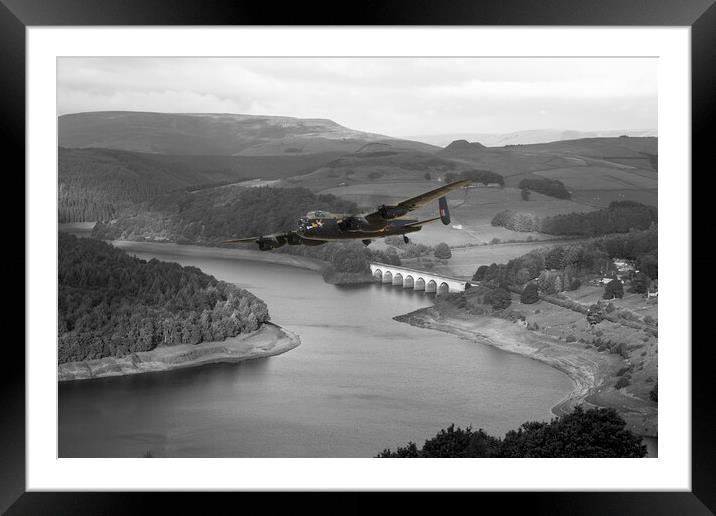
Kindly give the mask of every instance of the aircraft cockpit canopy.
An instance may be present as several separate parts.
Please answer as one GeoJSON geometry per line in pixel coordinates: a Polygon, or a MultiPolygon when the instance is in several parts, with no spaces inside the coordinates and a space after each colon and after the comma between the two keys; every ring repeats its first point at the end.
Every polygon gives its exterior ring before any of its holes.
{"type": "Polygon", "coordinates": [[[314,210],[316,211],[310,211],[306,214],[306,218],[311,219],[323,219],[334,218],[332,214],[328,212],[319,210],[314,210]]]}

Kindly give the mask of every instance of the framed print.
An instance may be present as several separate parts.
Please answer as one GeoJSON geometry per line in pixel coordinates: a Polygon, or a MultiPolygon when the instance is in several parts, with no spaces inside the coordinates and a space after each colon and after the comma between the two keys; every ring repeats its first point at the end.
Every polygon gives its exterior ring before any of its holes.
{"type": "MultiPolygon", "coordinates": [[[[707,155],[704,129],[713,121],[711,85],[715,10],[709,2],[665,3],[660,11],[629,3],[594,9],[591,3],[486,6],[478,13],[471,2],[456,2],[453,9],[387,3],[349,18],[333,15],[294,17],[295,7],[270,15],[251,6],[199,8],[191,2],[120,8],[98,2],[80,12],[70,0],[47,5],[6,1],[2,19],[6,140],[24,170],[25,210],[25,263],[25,348],[7,377],[3,508],[10,514],[35,513],[51,502],[61,512],[135,511],[149,491],[198,491],[207,492],[300,491],[523,492],[519,501],[548,514],[574,508],[587,514],[607,511],[706,514],[714,505],[705,340],[692,339],[692,299],[692,207],[707,206],[692,193],[692,177],[707,155]]],[[[353,493],[354,504],[371,503],[353,493]]]]}

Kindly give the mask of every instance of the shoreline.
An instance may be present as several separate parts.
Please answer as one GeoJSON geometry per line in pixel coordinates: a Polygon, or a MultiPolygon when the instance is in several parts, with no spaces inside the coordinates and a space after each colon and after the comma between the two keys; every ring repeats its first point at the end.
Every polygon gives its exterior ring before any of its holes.
{"type": "Polygon", "coordinates": [[[313,258],[289,254],[264,252],[245,249],[236,249],[225,247],[202,246],[195,244],[178,244],[174,242],[141,241],[123,240],[109,240],[110,244],[129,253],[134,252],[160,254],[179,254],[183,256],[209,258],[233,259],[272,263],[310,270],[320,273],[326,265],[324,261],[313,258]]]}
{"type": "Polygon", "coordinates": [[[487,316],[461,317],[457,314],[442,315],[435,307],[426,307],[410,313],[393,317],[397,321],[406,323],[416,327],[437,330],[455,335],[463,339],[482,343],[506,352],[513,353],[542,362],[566,374],[573,382],[573,389],[562,399],[552,407],[551,412],[556,416],[569,412],[577,405],[583,404],[587,406],[613,408],[624,418],[630,430],[641,437],[658,437],[657,432],[643,430],[645,426],[655,430],[657,415],[630,410],[619,404],[595,403],[593,397],[609,388],[608,384],[620,366],[619,361],[615,356],[588,349],[559,342],[547,336],[530,331],[523,326],[503,319],[487,316]]]}
{"type": "Polygon", "coordinates": [[[105,357],[97,359],[58,364],[58,382],[90,380],[97,378],[123,376],[201,366],[214,363],[235,363],[278,355],[298,347],[301,342],[299,336],[272,323],[265,323],[260,329],[247,334],[243,334],[220,341],[159,347],[149,351],[132,353],[123,357],[105,357]]]}

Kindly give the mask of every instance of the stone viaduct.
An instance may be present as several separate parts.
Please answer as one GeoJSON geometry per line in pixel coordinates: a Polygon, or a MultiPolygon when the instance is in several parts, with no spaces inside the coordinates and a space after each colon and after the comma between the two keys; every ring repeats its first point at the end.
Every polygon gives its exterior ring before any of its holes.
{"type": "Polygon", "coordinates": [[[439,274],[409,268],[401,266],[390,265],[377,262],[371,262],[370,267],[374,278],[383,283],[426,292],[438,295],[448,293],[462,292],[470,282],[463,279],[455,278],[439,274]]]}

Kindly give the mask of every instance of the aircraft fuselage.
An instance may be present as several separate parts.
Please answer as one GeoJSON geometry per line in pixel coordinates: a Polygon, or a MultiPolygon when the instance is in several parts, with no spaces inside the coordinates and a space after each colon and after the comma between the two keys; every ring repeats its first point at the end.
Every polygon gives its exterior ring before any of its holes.
{"type": "Polygon", "coordinates": [[[304,218],[300,220],[297,232],[303,239],[326,241],[353,239],[372,239],[395,235],[402,235],[422,230],[420,225],[410,226],[416,223],[418,219],[401,219],[385,221],[371,224],[366,221],[361,224],[355,224],[352,228],[346,226],[345,219],[331,218],[304,218]]]}

